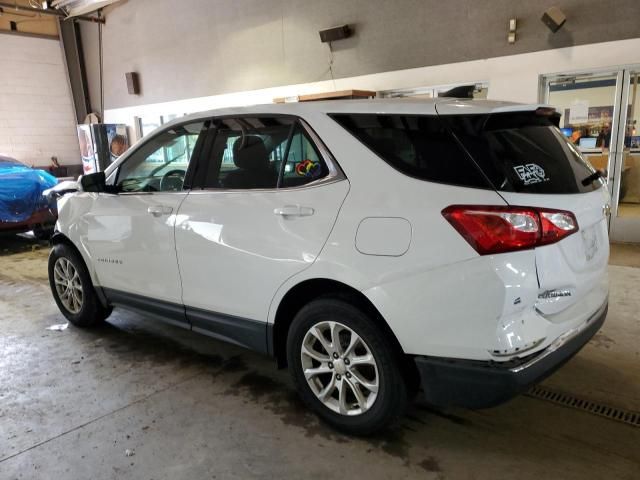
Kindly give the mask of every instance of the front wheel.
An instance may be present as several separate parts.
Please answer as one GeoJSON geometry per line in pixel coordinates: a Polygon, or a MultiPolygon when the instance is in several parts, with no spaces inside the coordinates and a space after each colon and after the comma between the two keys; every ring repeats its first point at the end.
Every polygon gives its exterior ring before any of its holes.
{"type": "Polygon", "coordinates": [[[49,256],[48,267],[49,281],[53,296],[62,314],[73,324],[80,327],[91,327],[104,321],[112,310],[102,305],[95,291],[88,271],[83,260],[77,252],[66,244],[55,244],[49,256]]]}
{"type": "Polygon", "coordinates": [[[341,431],[356,435],[370,434],[390,424],[403,413],[407,402],[407,387],[400,366],[400,359],[385,336],[368,315],[352,304],[342,299],[334,298],[324,298],[313,301],[301,309],[294,319],[289,331],[287,346],[288,363],[294,383],[304,403],[325,421],[341,431]]]}

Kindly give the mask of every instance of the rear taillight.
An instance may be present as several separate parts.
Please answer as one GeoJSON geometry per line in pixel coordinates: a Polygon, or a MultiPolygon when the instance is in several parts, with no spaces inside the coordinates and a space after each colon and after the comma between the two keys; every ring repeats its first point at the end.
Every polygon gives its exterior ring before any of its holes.
{"type": "Polygon", "coordinates": [[[578,225],[573,213],[566,211],[529,207],[458,205],[453,205],[442,210],[442,214],[480,255],[494,254],[527,249],[556,242],[579,230],[578,225]]]}

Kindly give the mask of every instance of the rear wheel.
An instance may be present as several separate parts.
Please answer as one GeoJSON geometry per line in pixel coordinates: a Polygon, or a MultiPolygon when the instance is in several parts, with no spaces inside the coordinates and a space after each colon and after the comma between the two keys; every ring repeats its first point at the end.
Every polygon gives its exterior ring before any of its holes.
{"type": "Polygon", "coordinates": [[[303,401],[325,421],[334,427],[347,433],[358,435],[370,434],[390,424],[403,413],[407,402],[407,387],[401,370],[398,356],[382,332],[364,312],[346,301],[334,298],[324,298],[313,301],[301,309],[290,326],[287,347],[288,363],[294,383],[303,401]]]}
{"type": "Polygon", "coordinates": [[[89,273],[83,260],[75,250],[64,244],[58,244],[53,247],[49,256],[48,270],[50,286],[55,300],[62,314],[73,324],[80,327],[90,327],[102,323],[111,312],[111,308],[105,308],[100,302],[91,281],[89,273]]]}

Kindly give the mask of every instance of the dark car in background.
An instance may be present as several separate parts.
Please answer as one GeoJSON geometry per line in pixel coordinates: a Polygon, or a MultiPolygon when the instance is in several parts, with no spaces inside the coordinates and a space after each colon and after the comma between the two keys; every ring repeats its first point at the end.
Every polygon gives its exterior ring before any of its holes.
{"type": "Polygon", "coordinates": [[[32,230],[37,238],[48,238],[53,232],[57,216],[56,205],[42,195],[43,191],[56,185],[58,181],[54,176],[43,170],[32,168],[11,157],[0,155],[0,234],[14,234],[32,230]]]}

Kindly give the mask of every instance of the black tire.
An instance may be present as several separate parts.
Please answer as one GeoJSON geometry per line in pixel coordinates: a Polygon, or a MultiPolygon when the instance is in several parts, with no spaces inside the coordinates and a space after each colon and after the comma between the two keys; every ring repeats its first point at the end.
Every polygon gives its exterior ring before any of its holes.
{"type": "Polygon", "coordinates": [[[53,296],[62,314],[73,324],[79,327],[92,327],[101,324],[111,313],[111,307],[104,307],[100,301],[96,293],[86,266],[83,260],[76,250],[62,242],[53,246],[49,256],[48,265],[48,271],[49,281],[53,296]],[[56,287],[54,276],[54,270],[57,261],[62,258],[70,262],[77,272],[82,288],[82,299],[79,311],[75,312],[70,311],[64,304],[56,287]]]}
{"type": "MultiPolygon", "coordinates": [[[[354,435],[369,435],[391,424],[404,413],[408,400],[407,385],[401,369],[402,358],[382,331],[364,311],[345,299],[333,297],[323,297],[311,302],[301,309],[294,319],[290,327],[287,340],[287,355],[289,368],[296,388],[303,402],[323,420],[340,431],[354,435]],[[378,383],[377,396],[368,410],[353,416],[344,415],[336,412],[322,402],[310,387],[305,377],[301,351],[305,337],[310,328],[327,321],[338,322],[352,330],[365,342],[377,365],[378,383]]],[[[338,369],[337,364],[331,368],[338,369]]]]}

